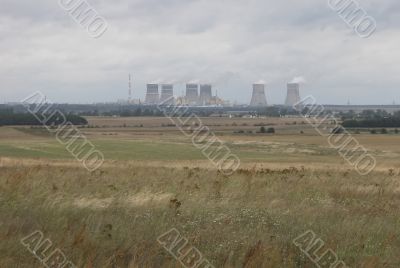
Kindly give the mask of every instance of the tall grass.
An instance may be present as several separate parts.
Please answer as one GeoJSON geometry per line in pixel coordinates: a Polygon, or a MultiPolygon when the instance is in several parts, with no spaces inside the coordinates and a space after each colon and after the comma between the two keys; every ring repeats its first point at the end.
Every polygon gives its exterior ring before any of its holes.
{"type": "Polygon", "coordinates": [[[0,167],[0,267],[40,267],[39,262],[20,244],[19,239],[39,229],[79,267],[180,267],[179,263],[157,243],[157,237],[172,228],[176,228],[216,267],[315,267],[291,242],[294,238],[308,230],[312,230],[322,238],[350,267],[399,267],[400,235],[400,182],[397,172],[377,172],[363,178],[353,171],[315,171],[302,168],[272,169],[241,169],[229,178],[215,171],[196,168],[151,168],[130,164],[122,168],[107,167],[92,174],[81,168],[58,167],[50,165],[0,167]]]}

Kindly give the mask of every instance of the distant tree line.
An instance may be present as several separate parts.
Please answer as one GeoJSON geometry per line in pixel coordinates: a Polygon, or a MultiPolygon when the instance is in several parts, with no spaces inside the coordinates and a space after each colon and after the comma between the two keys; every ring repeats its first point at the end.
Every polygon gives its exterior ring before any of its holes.
{"type": "Polygon", "coordinates": [[[393,114],[387,113],[386,111],[380,110],[374,111],[368,110],[356,115],[355,113],[351,111],[347,113],[342,113],[341,115],[343,122],[343,127],[352,128],[393,128],[400,127],[400,111],[398,111],[393,114]]]}
{"type": "Polygon", "coordinates": [[[351,110],[347,112],[339,112],[338,115],[343,121],[348,120],[378,120],[386,118],[400,118],[400,111],[398,111],[393,114],[386,112],[388,111],[382,110],[375,110],[377,111],[371,110],[365,110],[360,113],[357,113],[351,110]]]}
{"type": "MultiPolygon", "coordinates": [[[[145,107],[131,108],[132,109],[126,108],[118,110],[114,110],[105,112],[100,112],[97,110],[87,111],[78,113],[79,115],[84,116],[109,116],[132,117],[157,117],[164,116],[163,112],[155,106],[154,107],[144,106],[145,107]]],[[[252,112],[249,112],[248,115],[259,116],[276,117],[280,117],[290,115],[299,115],[299,112],[294,110],[293,108],[280,106],[272,106],[270,107],[266,107],[252,108],[252,112]]],[[[227,112],[236,109],[231,107],[229,108],[208,108],[208,109],[193,107],[187,108],[187,112],[184,116],[189,116],[194,114],[200,117],[218,116],[218,115],[222,116],[227,115],[227,112]]],[[[186,109],[185,107],[182,107],[182,111],[186,109]]]]}
{"type": "Polygon", "coordinates": [[[257,111],[258,115],[270,117],[280,117],[284,116],[293,115],[298,116],[299,114],[299,112],[294,109],[290,107],[276,106],[270,106],[272,107],[268,107],[261,109],[260,109],[257,111]]]}
{"type": "MultiPolygon", "coordinates": [[[[143,106],[137,107],[116,109],[109,111],[103,111],[101,112],[96,109],[89,111],[87,111],[76,113],[82,116],[108,116],[131,117],[157,117],[164,116],[163,112],[155,106],[143,106]]],[[[299,112],[294,110],[293,108],[280,106],[272,106],[270,107],[262,107],[250,108],[253,110],[247,114],[249,115],[258,116],[276,117],[280,117],[290,115],[299,115],[299,112]]],[[[236,108],[228,107],[223,108],[219,107],[214,109],[210,107],[205,109],[196,107],[187,108],[187,112],[185,116],[189,116],[195,114],[200,117],[218,116],[218,115],[222,116],[227,115],[227,112],[234,110],[236,108]]],[[[186,107],[182,107],[182,110],[186,110],[186,107]]],[[[240,107],[237,111],[241,111],[240,107]]]]}
{"type": "Polygon", "coordinates": [[[11,108],[6,108],[0,107],[0,115],[11,114],[13,114],[13,109],[11,108]]]}
{"type": "MultiPolygon", "coordinates": [[[[42,125],[42,124],[39,120],[38,121],[34,115],[27,113],[21,114],[23,113],[14,114],[16,113],[4,113],[0,112],[0,126],[15,125],[28,125],[35,126],[42,125]]],[[[87,125],[88,123],[86,119],[80,116],[75,115],[71,114],[66,114],[68,115],[65,115],[67,123],[68,122],[70,122],[75,125],[87,125]]],[[[61,124],[60,120],[55,118],[51,118],[49,114],[49,119],[46,123],[46,125],[56,125],[61,124]]],[[[40,118],[43,116],[39,117],[40,118]]]]}
{"type": "Polygon", "coordinates": [[[393,128],[400,127],[400,119],[392,118],[384,118],[386,119],[382,119],[362,120],[347,120],[342,123],[343,127],[350,128],[393,128]]]}
{"type": "MultiPolygon", "coordinates": [[[[132,110],[125,109],[123,110],[117,110],[108,112],[104,112],[100,114],[98,112],[94,113],[87,113],[89,112],[82,113],[79,115],[86,116],[96,116],[100,115],[105,116],[110,116],[131,117],[160,117],[164,116],[164,114],[160,109],[147,107],[148,108],[139,108],[132,110]]],[[[191,110],[186,113],[188,117],[190,114],[195,114],[200,117],[207,117],[214,113],[212,112],[214,111],[205,111],[197,110],[192,108],[191,110]]],[[[181,109],[184,110],[184,108],[181,109]]]]}

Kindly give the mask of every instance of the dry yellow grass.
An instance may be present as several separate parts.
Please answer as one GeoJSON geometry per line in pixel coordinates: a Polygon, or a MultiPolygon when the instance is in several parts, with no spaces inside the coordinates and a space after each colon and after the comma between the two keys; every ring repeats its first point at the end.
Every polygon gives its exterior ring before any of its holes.
{"type": "Polygon", "coordinates": [[[121,167],[105,167],[92,174],[80,167],[73,168],[39,164],[26,167],[0,167],[0,174],[2,226],[0,248],[3,253],[0,262],[1,267],[8,263],[16,264],[20,267],[31,267],[33,261],[37,267],[37,262],[19,243],[20,238],[36,230],[41,230],[80,267],[178,267],[177,262],[165,252],[156,240],[158,236],[172,228],[177,228],[217,267],[312,267],[310,261],[291,243],[295,237],[312,228],[350,267],[363,267],[368,263],[378,267],[398,267],[399,234],[398,217],[400,178],[399,174],[376,172],[364,178],[352,171],[312,170],[291,168],[279,169],[240,169],[229,178],[209,169],[191,168],[178,169],[162,167],[150,169],[139,164],[133,163],[121,167]],[[105,226],[113,226],[105,231],[105,226]]]}
{"type": "MultiPolygon", "coordinates": [[[[358,135],[354,136],[378,159],[378,167],[369,176],[360,176],[333,151],[329,149],[326,139],[310,132],[305,135],[296,134],[302,127],[274,135],[234,135],[230,126],[215,127],[222,140],[243,158],[240,169],[229,177],[221,175],[209,160],[202,157],[195,159],[175,159],[173,154],[162,159],[148,157],[144,159],[129,148],[138,148],[159,155],[164,148],[175,148],[175,153],[192,148],[189,139],[182,136],[175,128],[161,127],[162,119],[127,118],[133,124],[146,123],[143,128],[118,128],[121,119],[98,118],[91,121],[109,125],[102,128],[82,128],[83,132],[110,155],[115,146],[127,151],[116,152],[116,156],[123,153],[135,155],[135,159],[107,158],[100,170],[90,174],[74,159],[9,155],[0,150],[0,239],[0,267],[39,267],[39,262],[19,243],[19,239],[36,230],[41,230],[79,267],[180,267],[179,263],[168,254],[156,241],[158,236],[175,227],[217,267],[315,267],[291,241],[310,228],[351,267],[400,267],[399,249],[400,167],[398,160],[400,152],[399,135],[358,135]]],[[[57,146],[52,137],[25,130],[20,132],[10,126],[0,129],[0,147],[10,151],[20,147],[45,150],[57,146]]],[[[279,121],[275,128],[287,128],[285,121],[279,121]]]]}

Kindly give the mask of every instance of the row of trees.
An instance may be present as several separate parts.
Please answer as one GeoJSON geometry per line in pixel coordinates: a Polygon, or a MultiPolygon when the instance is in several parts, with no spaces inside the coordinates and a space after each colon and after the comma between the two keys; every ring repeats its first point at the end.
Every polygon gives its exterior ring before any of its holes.
{"type": "MultiPolygon", "coordinates": [[[[101,115],[106,116],[115,116],[113,115],[124,117],[154,116],[162,116],[164,115],[162,111],[155,107],[140,107],[135,109],[130,110],[130,109],[115,110],[108,112],[103,112],[101,113],[96,110],[93,111],[80,113],[80,115],[85,116],[97,116],[101,115]]],[[[272,117],[279,117],[289,115],[299,115],[298,112],[289,107],[271,106],[272,107],[260,108],[255,108],[254,111],[249,113],[249,115],[258,115],[272,117]]],[[[222,110],[218,108],[214,109],[203,109],[192,107],[189,111],[188,115],[193,113],[201,117],[207,117],[213,114],[219,114],[222,116],[226,114],[226,110],[222,110]]]]}
{"type": "MultiPolygon", "coordinates": [[[[164,116],[164,113],[158,109],[149,107],[150,108],[139,108],[132,110],[126,109],[120,110],[116,110],[108,112],[99,113],[98,111],[95,111],[80,113],[80,115],[85,116],[111,116],[132,117],[159,117],[164,116]]],[[[189,114],[188,112],[188,116],[192,113],[194,113],[199,116],[202,117],[207,117],[214,113],[214,111],[200,110],[192,109],[189,114]]]]}
{"type": "Polygon", "coordinates": [[[338,113],[338,116],[343,120],[378,120],[387,118],[391,118],[400,119],[400,111],[397,111],[392,114],[384,110],[375,110],[377,111],[371,110],[365,110],[360,113],[357,113],[353,111],[346,112],[342,112],[338,113]]]}
{"type": "MultiPolygon", "coordinates": [[[[42,125],[42,124],[34,115],[26,113],[24,114],[2,113],[0,113],[0,126],[15,125],[31,125],[33,126],[42,125]]],[[[86,119],[82,117],[76,115],[70,114],[66,115],[65,115],[67,123],[68,122],[70,122],[75,125],[87,125],[88,123],[86,119]]],[[[64,123],[58,118],[52,118],[50,117],[48,121],[47,120],[46,125],[58,125],[64,123]]]]}
{"type": "Polygon", "coordinates": [[[343,121],[342,126],[350,128],[393,128],[400,127],[400,111],[394,112],[396,113],[391,114],[383,110],[379,110],[375,111],[371,110],[366,110],[358,114],[357,114],[352,111],[345,113],[340,113],[339,115],[343,121]]]}
{"type": "Polygon", "coordinates": [[[342,123],[343,127],[350,128],[395,128],[400,127],[400,119],[388,118],[386,119],[366,120],[347,120],[342,123]]]}

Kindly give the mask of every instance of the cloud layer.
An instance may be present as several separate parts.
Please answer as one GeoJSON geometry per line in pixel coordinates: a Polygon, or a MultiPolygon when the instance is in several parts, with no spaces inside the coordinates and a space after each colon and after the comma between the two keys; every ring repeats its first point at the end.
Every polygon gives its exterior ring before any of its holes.
{"type": "Polygon", "coordinates": [[[353,32],[328,5],[325,0],[286,0],[282,1],[262,0],[215,0],[91,0],[87,1],[108,21],[109,29],[100,39],[93,39],[53,0],[44,0],[25,3],[13,0],[0,0],[0,62],[0,101],[19,101],[34,91],[40,90],[55,102],[73,102],[84,103],[116,101],[127,97],[128,72],[134,75],[134,93],[136,98],[144,98],[146,83],[154,81],[174,81],[176,85],[176,94],[180,94],[186,82],[194,80],[213,84],[223,98],[244,103],[250,101],[253,81],[263,80],[267,82],[269,103],[283,103],[286,92],[286,83],[297,77],[306,77],[307,83],[302,85],[302,95],[312,94],[322,103],[344,104],[349,100],[355,104],[400,102],[398,65],[400,61],[400,34],[398,18],[400,14],[400,4],[398,0],[367,0],[359,3],[377,21],[378,29],[369,39],[362,39],[353,32]]]}

